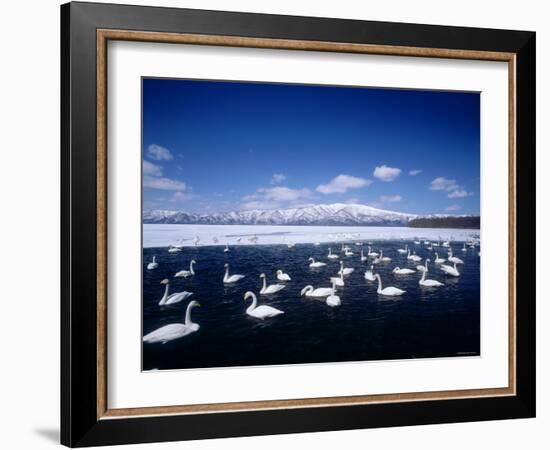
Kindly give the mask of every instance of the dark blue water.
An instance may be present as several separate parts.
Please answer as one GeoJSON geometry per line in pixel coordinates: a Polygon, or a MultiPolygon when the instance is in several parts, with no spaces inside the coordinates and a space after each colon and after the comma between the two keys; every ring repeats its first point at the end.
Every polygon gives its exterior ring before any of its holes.
{"type": "MultiPolygon", "coordinates": [[[[417,265],[395,251],[408,243],[420,257],[434,259],[434,253],[406,241],[374,241],[376,250],[384,249],[384,255],[393,258],[392,262],[376,265],[374,271],[380,273],[385,286],[393,285],[407,291],[403,296],[391,298],[377,295],[377,282],[365,281],[364,272],[371,265],[360,261],[360,248],[350,244],[355,255],[347,258],[338,252],[347,267],[354,267],[355,271],[346,278],[346,285],[337,289],[343,305],[331,309],[323,300],[300,297],[300,290],[305,286],[330,287],[329,277],[336,276],[340,262],[326,259],[329,245],[299,244],[290,249],[283,245],[268,245],[231,247],[230,253],[224,253],[222,246],[184,248],[181,253],[169,254],[166,248],[148,248],[143,250],[143,329],[144,335],[168,323],[183,322],[187,303],[192,299],[199,301],[202,307],[192,310],[192,321],[201,325],[198,332],[164,344],[143,344],[143,370],[238,366],[445,357],[480,354],[480,278],[478,249],[461,252],[462,243],[454,242],[454,254],[464,260],[466,264],[458,266],[461,276],[457,278],[447,276],[431,262],[428,277],[446,283],[442,288],[423,288],[418,285],[419,275],[395,276],[390,271],[396,266],[413,268],[417,265]],[[282,310],[286,313],[263,321],[248,316],[245,311],[251,302],[242,300],[247,290],[257,293],[260,304],[267,304],[282,310]],[[260,273],[266,272],[269,284],[277,283],[276,269],[281,269],[292,277],[286,288],[271,296],[258,296],[261,285],[260,273]],[[190,291],[195,293],[191,299],[172,306],[159,307],[158,303],[164,293],[163,278],[170,278],[170,292],[190,291]],[[225,262],[230,262],[230,274],[245,274],[246,278],[228,287],[222,283],[225,262]],[[188,268],[190,259],[196,259],[195,276],[187,279],[173,277],[177,271],[188,268]],[[307,260],[311,256],[328,264],[324,268],[310,269],[307,260]],[[159,268],[148,272],[145,265],[156,255],[159,268]]],[[[331,244],[332,249],[340,249],[340,244],[331,244]]],[[[439,247],[440,257],[447,253],[439,247]]]]}

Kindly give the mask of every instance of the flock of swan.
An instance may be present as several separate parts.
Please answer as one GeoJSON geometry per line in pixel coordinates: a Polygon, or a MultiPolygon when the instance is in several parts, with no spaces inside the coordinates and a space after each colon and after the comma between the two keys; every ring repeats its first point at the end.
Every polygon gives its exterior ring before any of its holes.
{"type": "MultiPolygon", "coordinates": [[[[341,299],[336,293],[338,287],[345,287],[345,278],[355,271],[354,267],[345,267],[344,259],[351,258],[355,254],[348,245],[342,244],[343,259],[329,247],[327,257],[329,261],[340,260],[337,275],[329,278],[331,287],[317,287],[308,284],[300,291],[300,295],[323,300],[329,307],[341,306],[341,299]]],[[[201,304],[193,300],[187,305],[184,323],[174,323],[166,325],[145,335],[142,340],[147,343],[165,343],[183,337],[199,330],[200,325],[191,321],[191,310],[201,304]]],[[[382,249],[378,254],[369,244],[367,255],[361,248],[360,259],[363,263],[371,259],[370,266],[364,274],[365,280],[378,283],[377,292],[380,296],[391,297],[402,296],[406,291],[394,286],[383,286],[382,278],[374,269],[377,265],[390,263],[393,259],[384,255],[382,249]]],[[[447,258],[441,258],[437,251],[435,255],[434,263],[445,276],[460,277],[457,265],[463,265],[464,261],[454,255],[449,241],[442,244],[425,241],[426,249],[431,250],[436,246],[447,247],[447,258]]],[[[421,274],[418,283],[420,287],[437,288],[445,285],[441,281],[426,278],[429,271],[430,258],[426,258],[423,264],[417,264],[414,269],[395,266],[391,272],[397,277],[412,275],[417,273],[421,274]]],[[[264,304],[259,306],[255,292],[247,291],[244,295],[244,300],[253,300],[246,310],[247,315],[262,320],[284,314],[282,310],[264,304]]],[[[283,283],[268,284],[266,273],[261,273],[259,277],[263,281],[258,294],[267,295],[276,293],[288,287],[285,283],[292,280],[291,276],[279,269],[276,273],[276,280],[283,283]]],[[[170,280],[164,278],[160,283],[165,285],[164,294],[158,303],[159,306],[172,305],[184,301],[194,294],[186,291],[169,294],[170,280]]],[[[404,248],[397,249],[398,257],[406,257],[406,263],[421,263],[422,259],[405,244],[404,248]]],[[[233,285],[244,279],[244,274],[229,274],[229,263],[224,263],[225,270],[222,281],[224,285],[233,285]]],[[[173,277],[191,278],[195,275],[194,265],[198,263],[192,258],[188,270],[179,270],[173,277]]],[[[327,263],[308,257],[309,267],[314,270],[325,268],[327,263]]],[[[154,270],[160,267],[154,255],[147,265],[147,270],[154,270]]],[[[167,252],[174,253],[173,248],[182,248],[171,246],[167,252]]],[[[469,248],[475,248],[476,243],[468,243],[469,248]]],[[[223,253],[230,252],[227,243],[223,253]]],[[[421,245],[421,241],[414,241],[415,245],[421,245]]],[[[467,251],[465,242],[462,251],[467,251]]]]}

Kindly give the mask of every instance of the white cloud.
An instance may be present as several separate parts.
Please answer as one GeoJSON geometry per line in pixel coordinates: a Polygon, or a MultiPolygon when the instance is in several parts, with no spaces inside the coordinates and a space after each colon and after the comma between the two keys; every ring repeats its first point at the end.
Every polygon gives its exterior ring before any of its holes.
{"type": "Polygon", "coordinates": [[[143,186],[150,188],[163,190],[184,191],[186,188],[186,184],[183,182],[167,178],[161,177],[143,176],[143,186]]]}
{"type": "Polygon", "coordinates": [[[448,206],[446,209],[446,211],[456,211],[461,209],[461,206],[456,204],[455,204],[448,206]]]}
{"type": "Polygon", "coordinates": [[[260,188],[253,194],[242,197],[241,209],[274,209],[284,207],[297,206],[302,204],[307,200],[311,198],[312,194],[310,190],[306,188],[298,189],[294,189],[283,186],[275,186],[277,187],[264,188],[260,188]]]}
{"type": "Polygon", "coordinates": [[[309,189],[305,188],[301,189],[292,189],[287,187],[281,186],[270,188],[261,188],[257,191],[262,194],[265,198],[269,200],[280,201],[294,201],[310,197],[311,193],[309,189]]]}
{"type": "Polygon", "coordinates": [[[370,185],[372,181],[367,179],[344,174],[341,174],[336,177],[332,179],[329,183],[322,185],[317,186],[316,190],[321,193],[326,194],[341,193],[345,193],[349,189],[356,189],[366,187],[370,185]]]}
{"type": "Polygon", "coordinates": [[[148,157],[154,160],[161,161],[166,161],[173,160],[173,156],[170,151],[166,148],[156,144],[150,144],[147,150],[148,157]]]}
{"type": "Polygon", "coordinates": [[[344,203],[349,204],[359,204],[361,203],[360,199],[356,197],[352,197],[344,202],[344,203]]]}
{"type": "Polygon", "coordinates": [[[452,191],[448,194],[448,198],[463,198],[468,196],[469,195],[467,191],[463,189],[457,189],[452,191]]]}
{"type": "Polygon", "coordinates": [[[452,179],[447,179],[443,177],[436,177],[430,184],[430,190],[441,191],[451,191],[456,190],[461,188],[456,182],[456,180],[452,179]]]}
{"type": "Polygon", "coordinates": [[[389,167],[385,165],[377,166],[373,172],[373,176],[383,181],[388,182],[392,181],[398,177],[401,173],[401,169],[389,167]]]}
{"type": "Polygon", "coordinates": [[[380,201],[383,202],[400,202],[402,199],[403,198],[399,195],[392,195],[386,196],[388,195],[383,195],[380,197],[380,201]]]}
{"type": "Polygon", "coordinates": [[[278,184],[286,180],[286,175],[282,173],[274,173],[271,178],[270,183],[271,184],[278,184]]]}
{"type": "Polygon", "coordinates": [[[162,176],[162,167],[145,160],[143,160],[143,175],[156,176],[162,176]]]}
{"type": "Polygon", "coordinates": [[[423,170],[416,169],[414,170],[409,171],[409,175],[411,176],[415,176],[421,173],[422,171],[423,170]]]}
{"type": "Polygon", "coordinates": [[[193,194],[180,191],[176,191],[172,196],[169,201],[173,203],[175,202],[179,202],[189,200],[195,197],[193,194]]]}

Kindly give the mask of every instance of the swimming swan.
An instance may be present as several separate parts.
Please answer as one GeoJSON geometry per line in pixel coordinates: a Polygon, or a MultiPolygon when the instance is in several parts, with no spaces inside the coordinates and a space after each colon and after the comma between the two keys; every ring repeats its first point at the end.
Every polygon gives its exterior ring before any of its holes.
{"type": "Polygon", "coordinates": [[[344,262],[342,261],[340,261],[340,271],[337,273],[339,274],[341,273],[346,276],[351,274],[354,270],[354,268],[344,268],[344,262]]]}
{"type": "Polygon", "coordinates": [[[341,287],[345,285],[342,272],[339,272],[339,276],[337,277],[331,277],[330,280],[334,285],[339,286],[341,287]]]}
{"type": "Polygon", "coordinates": [[[308,267],[315,268],[326,266],[326,263],[320,262],[315,262],[314,258],[311,257],[307,260],[311,262],[308,267]]]}
{"type": "Polygon", "coordinates": [[[408,249],[408,243],[407,245],[406,243],[405,248],[401,248],[397,250],[399,252],[397,253],[401,253],[403,254],[407,253],[408,249]]]}
{"type": "Polygon", "coordinates": [[[412,261],[414,262],[418,262],[422,260],[422,258],[418,256],[414,253],[411,256],[410,251],[410,249],[408,249],[407,259],[412,261]]]}
{"type": "Polygon", "coordinates": [[[428,262],[431,260],[427,258],[425,261],[425,265],[417,265],[416,268],[418,271],[423,272],[428,272],[428,262]]]}
{"type": "Polygon", "coordinates": [[[435,252],[436,259],[435,257],[434,263],[439,264],[441,264],[445,262],[446,260],[443,258],[441,258],[439,257],[437,252],[435,252]]]}
{"type": "Polygon", "coordinates": [[[282,272],[284,271],[281,270],[277,270],[276,275],[277,273],[277,279],[280,281],[291,281],[291,277],[287,274],[282,272]]]}
{"type": "Polygon", "coordinates": [[[224,284],[229,284],[237,282],[243,278],[246,277],[244,276],[246,275],[236,274],[229,276],[229,264],[226,263],[224,266],[225,268],[225,274],[223,280],[224,284]]]}
{"type": "Polygon", "coordinates": [[[265,273],[263,273],[258,277],[263,278],[263,286],[260,291],[260,294],[272,294],[277,292],[285,288],[285,285],[279,284],[275,284],[267,286],[266,277],[265,273]]]}
{"type": "Polygon", "coordinates": [[[156,256],[153,256],[152,262],[149,262],[146,269],[151,270],[158,268],[158,263],[156,261],[156,256]]]}
{"type": "Polygon", "coordinates": [[[163,279],[160,283],[166,285],[165,291],[163,296],[158,304],[159,306],[175,304],[180,302],[184,300],[193,295],[193,293],[185,291],[176,293],[169,295],[169,279],[163,279]]]}
{"type": "Polygon", "coordinates": [[[416,271],[411,269],[395,267],[391,272],[397,275],[406,275],[414,273],[416,273],[416,271]]]}
{"type": "Polygon", "coordinates": [[[378,281],[378,286],[377,293],[386,296],[399,296],[405,293],[406,291],[400,289],[395,287],[391,286],[384,288],[382,287],[382,283],[381,278],[379,274],[374,274],[375,277],[378,281]]]}
{"type": "Polygon", "coordinates": [[[368,258],[365,255],[364,257],[363,249],[361,249],[361,255],[360,259],[362,263],[363,262],[367,261],[368,258]]]}
{"type": "Polygon", "coordinates": [[[179,247],[170,247],[168,250],[169,253],[177,253],[182,251],[183,250],[179,247]]]}
{"type": "Polygon", "coordinates": [[[267,305],[263,305],[257,306],[257,297],[253,292],[249,291],[244,294],[244,300],[247,300],[248,298],[252,298],[252,304],[246,309],[246,313],[250,316],[256,318],[263,319],[276,316],[285,313],[280,310],[267,305]]]}
{"type": "Polygon", "coordinates": [[[379,258],[381,262],[390,262],[391,260],[391,258],[386,256],[385,258],[383,255],[383,249],[380,253],[380,257],[379,258]]]}
{"type": "Polygon", "coordinates": [[[194,269],[193,268],[193,264],[197,264],[195,260],[191,260],[189,268],[189,270],[182,270],[178,272],[173,276],[178,277],[182,277],[186,278],[195,275],[194,269]]]}
{"type": "Polygon", "coordinates": [[[327,257],[327,258],[332,259],[338,259],[339,257],[338,255],[334,254],[331,252],[331,248],[327,249],[329,250],[327,257]]]}
{"type": "Polygon", "coordinates": [[[300,295],[302,296],[313,297],[326,297],[332,294],[333,290],[332,288],[320,288],[314,289],[313,286],[309,285],[304,287],[301,291],[300,295]]]}
{"type": "Polygon", "coordinates": [[[426,275],[427,271],[423,271],[421,279],[419,281],[419,285],[427,287],[436,287],[443,286],[444,284],[436,280],[430,279],[426,279],[426,275]]]}
{"type": "Polygon", "coordinates": [[[226,253],[227,252],[229,252],[229,248],[227,242],[226,245],[223,251],[226,253]]]}
{"type": "Polygon", "coordinates": [[[378,253],[373,251],[372,250],[371,246],[368,246],[368,251],[367,255],[373,257],[377,257],[378,255],[378,253]]]}
{"type": "Polygon", "coordinates": [[[374,277],[373,270],[373,266],[372,264],[370,270],[367,270],[364,275],[365,279],[369,281],[375,281],[376,278],[374,277]]]}
{"type": "Polygon", "coordinates": [[[327,305],[333,307],[341,305],[341,301],[339,296],[335,295],[336,290],[334,281],[333,280],[333,285],[331,290],[331,294],[327,297],[326,302],[327,305]]]}
{"type": "Polygon", "coordinates": [[[458,264],[464,264],[464,261],[461,259],[457,257],[453,256],[453,252],[451,248],[448,253],[448,261],[458,264]]]}
{"type": "Polygon", "coordinates": [[[196,301],[191,301],[188,305],[186,310],[185,321],[184,323],[174,323],[166,325],[144,336],[143,341],[147,343],[160,343],[164,344],[167,342],[183,337],[199,330],[199,324],[191,322],[191,311],[193,307],[200,307],[200,304],[196,301]]]}
{"type": "Polygon", "coordinates": [[[457,264],[458,263],[454,262],[454,266],[452,268],[451,266],[442,264],[440,267],[441,271],[442,269],[446,274],[457,277],[461,275],[460,274],[458,271],[456,266],[457,264]]]}

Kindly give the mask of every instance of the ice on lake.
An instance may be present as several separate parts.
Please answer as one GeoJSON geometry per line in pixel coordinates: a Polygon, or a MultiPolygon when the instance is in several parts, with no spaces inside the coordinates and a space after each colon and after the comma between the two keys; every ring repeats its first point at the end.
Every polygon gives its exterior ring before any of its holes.
{"type": "Polygon", "coordinates": [[[364,242],[380,240],[416,239],[434,241],[443,240],[466,241],[479,239],[480,230],[468,229],[421,228],[403,227],[312,226],[266,225],[203,225],[181,224],[143,224],[143,248],[166,247],[174,245],[185,247],[190,246],[231,245],[276,245],[325,243],[339,241],[357,241],[364,242]]]}

